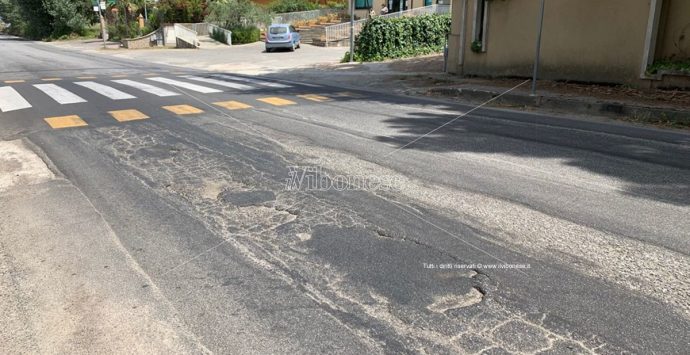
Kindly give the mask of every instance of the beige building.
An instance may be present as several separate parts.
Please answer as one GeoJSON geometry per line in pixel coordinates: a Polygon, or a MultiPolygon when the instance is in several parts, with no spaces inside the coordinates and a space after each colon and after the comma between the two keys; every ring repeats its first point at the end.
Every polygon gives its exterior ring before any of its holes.
{"type": "MultiPolygon", "coordinates": [[[[606,83],[622,83],[645,87],[666,86],[690,87],[690,75],[646,75],[647,68],[656,61],[664,58],[683,59],[690,58],[690,0],[546,0],[541,51],[540,79],[567,80],[606,83]]],[[[458,74],[497,77],[531,77],[535,55],[540,0],[455,0],[453,5],[451,34],[449,40],[449,72],[458,74]]]]}

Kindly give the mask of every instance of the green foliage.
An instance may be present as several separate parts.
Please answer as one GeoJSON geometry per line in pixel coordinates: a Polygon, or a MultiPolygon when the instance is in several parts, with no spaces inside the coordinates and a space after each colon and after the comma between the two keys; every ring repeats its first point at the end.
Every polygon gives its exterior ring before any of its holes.
{"type": "Polygon", "coordinates": [[[306,11],[314,10],[319,9],[318,3],[307,0],[276,0],[269,4],[269,9],[276,13],[284,13],[306,11]]]}
{"type": "Polygon", "coordinates": [[[52,17],[51,26],[52,28],[51,37],[56,38],[67,35],[75,34],[80,36],[84,34],[88,25],[90,25],[90,20],[84,13],[88,10],[83,1],[61,0],[43,0],[43,5],[47,13],[52,17]]]}
{"type": "Polygon", "coordinates": [[[208,14],[206,17],[206,21],[227,29],[239,28],[256,26],[262,24],[270,23],[270,14],[251,0],[214,0],[209,3],[208,8],[208,14]]]}
{"type": "Polygon", "coordinates": [[[203,22],[207,12],[207,0],[160,0],[156,6],[157,20],[161,23],[194,23],[203,22]]]}
{"type": "Polygon", "coordinates": [[[668,59],[669,58],[655,61],[647,70],[647,74],[656,74],[660,71],[666,71],[679,72],[687,74],[690,74],[690,59],[680,59],[682,60],[668,59]]]}
{"type": "Polygon", "coordinates": [[[260,29],[254,26],[247,26],[245,27],[238,27],[231,29],[232,35],[232,44],[241,44],[252,43],[256,42],[260,40],[260,29]]]}
{"type": "Polygon", "coordinates": [[[326,6],[327,7],[333,9],[340,10],[344,10],[348,8],[347,2],[343,1],[327,1],[326,6]]]}
{"type": "Polygon", "coordinates": [[[356,38],[355,49],[355,61],[378,61],[386,59],[407,57],[432,53],[441,52],[445,46],[451,23],[450,15],[443,15],[434,14],[414,17],[387,18],[375,17],[367,22],[360,33],[356,38]]]}
{"type": "Polygon", "coordinates": [[[225,31],[217,30],[219,29],[215,28],[211,31],[210,37],[215,40],[223,43],[228,44],[228,40],[227,35],[225,31]]]}
{"type": "Polygon", "coordinates": [[[33,39],[44,39],[65,38],[73,36],[82,36],[89,33],[88,28],[96,19],[90,6],[90,2],[85,0],[0,0],[0,15],[10,26],[8,31],[12,34],[33,39]]]}
{"type": "Polygon", "coordinates": [[[472,52],[479,53],[482,51],[483,47],[482,41],[476,40],[471,43],[471,48],[472,52]]]}

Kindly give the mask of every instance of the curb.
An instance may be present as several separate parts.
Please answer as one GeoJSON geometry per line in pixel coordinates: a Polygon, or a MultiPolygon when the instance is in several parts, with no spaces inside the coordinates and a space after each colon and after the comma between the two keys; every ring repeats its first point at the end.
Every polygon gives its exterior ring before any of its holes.
{"type": "Polygon", "coordinates": [[[427,93],[435,95],[464,99],[470,101],[477,101],[484,102],[494,99],[493,106],[515,106],[543,108],[555,111],[591,115],[600,115],[618,118],[633,118],[640,121],[651,122],[669,122],[685,126],[690,126],[690,110],[681,110],[624,104],[619,102],[555,97],[549,96],[531,96],[516,94],[504,94],[496,99],[502,93],[487,90],[460,88],[430,88],[427,93]]]}

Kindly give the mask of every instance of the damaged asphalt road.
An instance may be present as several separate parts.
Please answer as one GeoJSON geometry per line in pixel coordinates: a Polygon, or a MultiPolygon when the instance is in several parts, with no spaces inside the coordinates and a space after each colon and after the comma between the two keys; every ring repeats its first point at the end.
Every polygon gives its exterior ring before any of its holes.
{"type": "Polygon", "coordinates": [[[177,310],[182,320],[209,350],[220,352],[386,352],[405,353],[428,352],[472,352],[495,348],[515,352],[596,352],[640,351],[650,348],[680,351],[688,321],[659,303],[567,269],[497,245],[489,234],[412,201],[398,191],[307,191],[286,189],[290,174],[289,167],[310,164],[301,156],[243,126],[216,123],[217,116],[192,124],[175,120],[162,120],[133,125],[35,134],[30,138],[45,149],[54,164],[94,202],[128,250],[177,310]],[[525,270],[441,269],[440,264],[506,264],[530,264],[525,270]]]}
{"type": "Polygon", "coordinates": [[[400,148],[471,108],[446,102],[262,78],[223,81],[209,74],[58,50],[30,42],[8,41],[0,80],[7,80],[0,115],[0,139],[24,153],[0,148],[0,309],[3,315],[0,341],[14,352],[251,353],[474,353],[479,354],[686,353],[690,324],[690,181],[690,137],[686,133],[504,110],[477,110],[411,145],[400,148]],[[305,170],[322,186],[295,180],[305,170]],[[21,62],[29,53],[36,61],[21,62]]]}

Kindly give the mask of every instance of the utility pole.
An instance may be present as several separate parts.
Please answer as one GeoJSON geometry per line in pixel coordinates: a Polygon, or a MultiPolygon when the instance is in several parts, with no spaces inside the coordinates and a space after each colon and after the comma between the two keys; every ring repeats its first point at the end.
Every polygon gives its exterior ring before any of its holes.
{"type": "Polygon", "coordinates": [[[148,0],[143,0],[144,4],[144,16],[146,23],[148,23],[147,6],[147,4],[148,0]]]}
{"type": "Polygon", "coordinates": [[[349,62],[353,62],[354,60],[354,14],[355,0],[351,0],[350,3],[350,53],[349,62]]]}
{"type": "Polygon", "coordinates": [[[538,18],[538,29],[536,47],[536,52],[533,73],[531,92],[531,96],[536,96],[536,88],[537,82],[538,72],[540,61],[541,37],[542,39],[543,22],[545,7],[545,0],[541,0],[540,14],[538,18]]]}

